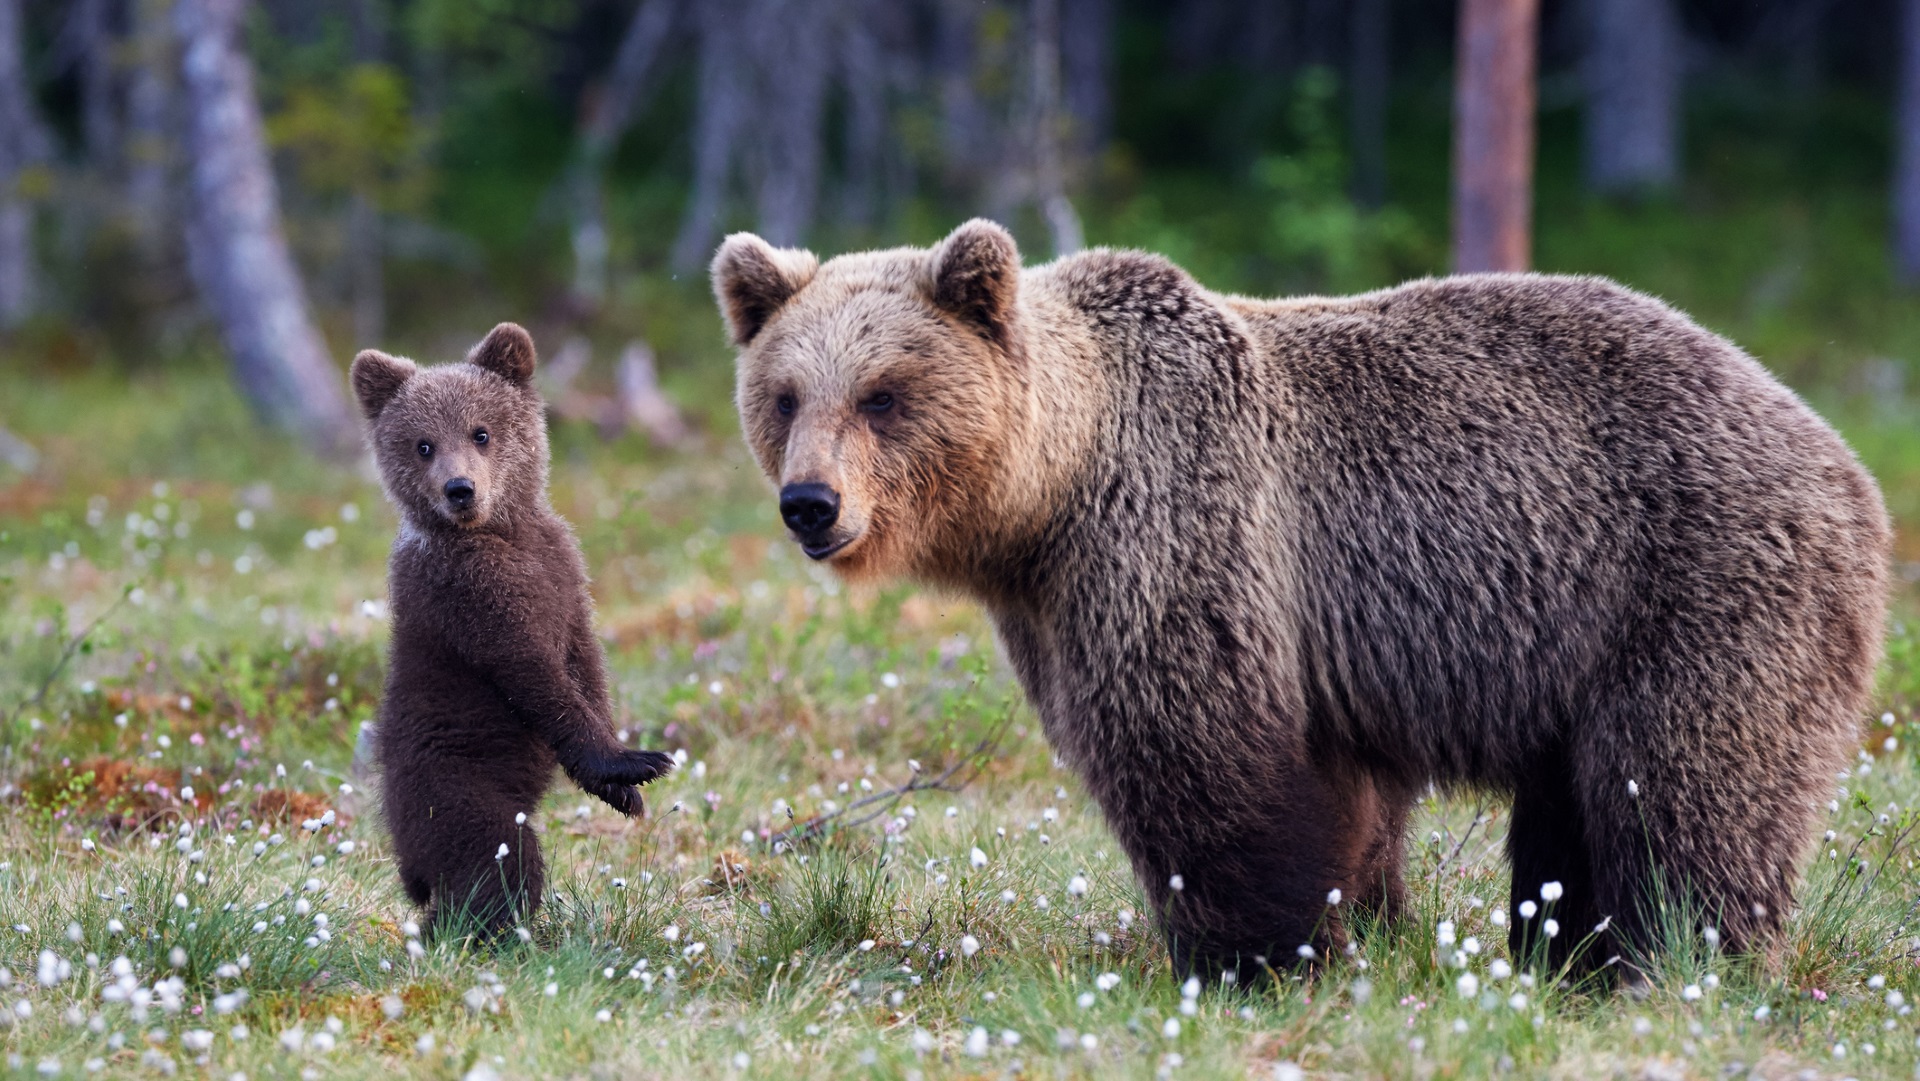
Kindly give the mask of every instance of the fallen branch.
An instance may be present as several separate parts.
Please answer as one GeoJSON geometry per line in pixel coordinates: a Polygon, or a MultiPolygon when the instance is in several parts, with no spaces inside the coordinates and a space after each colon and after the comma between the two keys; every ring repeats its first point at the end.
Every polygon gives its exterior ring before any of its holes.
{"type": "Polygon", "coordinates": [[[816,815],[770,838],[776,853],[817,838],[830,827],[853,828],[869,823],[890,813],[900,800],[911,794],[928,791],[957,792],[964,790],[983,770],[986,762],[998,751],[1003,727],[997,726],[968,752],[937,775],[927,776],[918,771],[904,784],[874,792],[832,812],[816,815]]]}
{"type": "Polygon", "coordinates": [[[605,439],[611,439],[630,429],[637,429],[658,447],[679,448],[687,445],[694,434],[677,409],[659,388],[653,352],[645,343],[637,340],[628,343],[616,368],[616,394],[610,397],[575,390],[573,384],[591,363],[591,346],[578,336],[567,341],[542,370],[543,391],[552,412],[565,419],[591,422],[605,439]]]}

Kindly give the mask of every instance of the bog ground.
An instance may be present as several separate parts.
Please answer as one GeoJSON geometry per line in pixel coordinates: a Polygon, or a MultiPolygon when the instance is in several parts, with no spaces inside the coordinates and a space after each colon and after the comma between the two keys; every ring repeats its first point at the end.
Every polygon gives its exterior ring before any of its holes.
{"type": "MultiPolygon", "coordinates": [[[[761,480],[732,436],[671,458],[570,425],[556,429],[555,503],[580,532],[592,570],[621,722],[633,744],[685,752],[681,770],[648,790],[645,821],[624,821],[563,783],[536,821],[550,862],[550,901],[513,941],[485,950],[418,945],[353,748],[379,697],[384,636],[383,562],[394,520],[366,477],[315,465],[251,425],[216,370],[124,384],[85,377],[10,382],[5,422],[46,454],[34,478],[0,477],[0,794],[0,1040],[9,1074],[249,1077],[895,1077],[899,1076],[1448,1077],[1914,1077],[1920,1058],[1920,877],[1913,866],[1920,783],[1907,742],[1920,650],[1897,610],[1883,689],[1853,774],[1836,782],[1827,828],[1777,966],[1763,969],[1678,933],[1644,997],[1520,975],[1505,949],[1504,805],[1464,792],[1421,804],[1410,869],[1413,912],[1404,925],[1374,931],[1316,981],[1197,995],[1173,981],[1123,859],[1073,778],[1055,765],[977,610],[913,590],[849,591],[806,563],[781,536],[761,480]]],[[[1908,476],[1909,418],[1894,415],[1848,428],[1882,478],[1908,476]]]]}

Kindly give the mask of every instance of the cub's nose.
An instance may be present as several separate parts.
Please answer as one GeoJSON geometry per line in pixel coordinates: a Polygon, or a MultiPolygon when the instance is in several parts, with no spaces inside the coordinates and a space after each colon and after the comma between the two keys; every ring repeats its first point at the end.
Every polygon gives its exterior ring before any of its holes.
{"type": "Polygon", "coordinates": [[[450,505],[457,509],[467,509],[472,505],[475,493],[473,482],[467,477],[456,477],[445,484],[444,491],[450,505]]]}
{"type": "Polygon", "coordinates": [[[782,490],[780,498],[780,509],[783,520],[793,532],[802,536],[816,536],[833,526],[837,520],[839,508],[839,496],[831,487],[820,483],[787,484],[782,490]]]}

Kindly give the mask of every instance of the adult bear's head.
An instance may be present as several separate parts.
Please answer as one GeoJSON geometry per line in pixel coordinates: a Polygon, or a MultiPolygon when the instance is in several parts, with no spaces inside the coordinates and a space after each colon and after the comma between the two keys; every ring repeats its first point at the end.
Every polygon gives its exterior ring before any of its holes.
{"type": "Polygon", "coordinates": [[[781,516],[806,554],[853,578],[902,574],[938,580],[959,579],[1006,523],[1010,444],[1028,419],[1018,250],[1006,229],[974,219],[930,249],[905,248],[840,256],[822,265],[811,252],[775,248],[750,233],[727,238],[712,264],[713,287],[739,355],[737,403],[747,441],[779,494],[781,516]]]}

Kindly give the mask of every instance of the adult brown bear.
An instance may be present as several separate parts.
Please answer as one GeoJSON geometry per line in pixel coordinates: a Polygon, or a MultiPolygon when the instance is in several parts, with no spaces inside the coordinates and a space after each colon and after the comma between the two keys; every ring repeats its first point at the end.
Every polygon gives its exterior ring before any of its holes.
{"type": "MultiPolygon", "coordinates": [[[[826,262],[737,234],[713,262],[714,285],[739,355],[738,403],[747,440],[779,492],[781,514],[808,555],[851,577],[907,575],[982,601],[1056,750],[1082,777],[1129,854],[1183,972],[1255,974],[1267,959],[1339,947],[1346,932],[1328,892],[1390,914],[1401,902],[1402,837],[1412,798],[1430,782],[1512,793],[1513,904],[1560,882],[1554,957],[1610,917],[1590,959],[1654,947],[1650,900],[1686,898],[1732,949],[1764,948],[1785,915],[1809,834],[1853,745],[1880,648],[1891,532],[1876,485],[1830,428],[1747,355],[1659,302],[1595,278],[1500,275],[1429,280],[1351,298],[1251,299],[1212,294],[1161,257],[1101,249],[1025,271],[1006,231],[975,220],[933,247],[852,254],[826,262]]],[[[1538,923],[1514,921],[1515,950],[1538,923]]]]}

